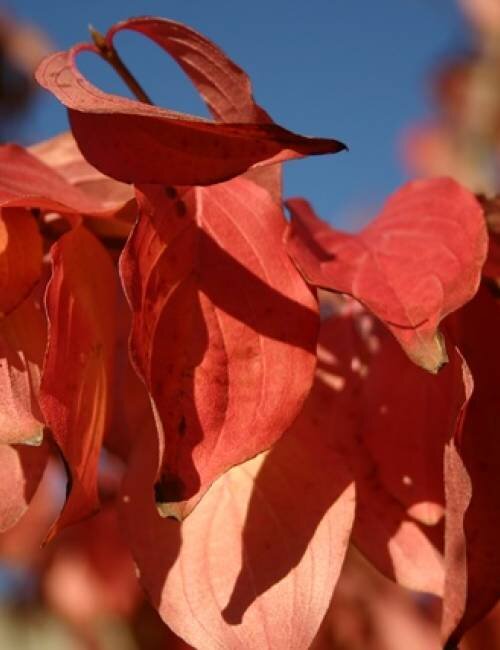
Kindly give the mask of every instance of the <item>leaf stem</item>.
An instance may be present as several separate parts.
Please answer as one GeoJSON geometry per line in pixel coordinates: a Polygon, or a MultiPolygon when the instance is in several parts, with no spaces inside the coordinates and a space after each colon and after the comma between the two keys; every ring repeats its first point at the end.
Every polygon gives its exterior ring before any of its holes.
{"type": "Polygon", "coordinates": [[[144,103],[152,105],[153,103],[147,94],[126,66],[112,44],[107,42],[104,36],[91,25],[89,25],[89,30],[93,41],[98,50],[101,57],[111,65],[137,99],[144,103]]]}

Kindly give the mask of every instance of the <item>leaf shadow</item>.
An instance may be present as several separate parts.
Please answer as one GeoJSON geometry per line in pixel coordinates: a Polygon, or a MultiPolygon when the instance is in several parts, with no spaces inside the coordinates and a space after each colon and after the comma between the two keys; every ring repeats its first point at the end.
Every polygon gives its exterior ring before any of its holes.
{"type": "MultiPolygon", "coordinates": [[[[302,560],[319,525],[330,509],[339,499],[347,499],[346,490],[353,480],[348,471],[338,465],[332,474],[320,474],[328,466],[334,468],[338,459],[335,449],[316,427],[304,428],[300,417],[295,426],[279,440],[269,453],[256,477],[242,535],[242,566],[228,603],[221,614],[226,622],[232,625],[241,623],[245,611],[265,592],[292,572],[302,560]]],[[[348,534],[342,524],[337,533],[347,543],[348,534]]],[[[308,584],[305,589],[314,589],[314,585],[308,584]]]]}
{"type": "MultiPolygon", "coordinates": [[[[214,331],[220,326],[219,314],[228,315],[263,337],[306,350],[313,354],[319,321],[317,312],[283,294],[251,271],[225,250],[189,215],[193,213],[179,197],[177,189],[144,187],[148,200],[146,214],[163,249],[154,263],[154,275],[149,276],[147,290],[153,287],[155,301],[163,301],[151,347],[156,351],[150,362],[150,381],[154,404],[162,430],[164,453],[156,488],[156,500],[164,506],[164,514],[182,517],[187,500],[198,497],[217,475],[200,476],[193,461],[194,450],[204,441],[204,432],[198,410],[197,377],[209,361],[218,343],[214,331]]],[[[228,381],[226,368],[218,368],[212,383],[228,381]]],[[[140,296],[143,289],[132,286],[132,292],[140,296]]]]}
{"type": "MultiPolygon", "coordinates": [[[[353,542],[387,576],[396,580],[400,567],[395,564],[393,544],[402,526],[413,526],[410,537],[425,537],[437,557],[442,550],[443,526],[442,518],[438,516],[426,525],[411,514],[413,506],[419,506],[422,519],[433,509],[421,504],[443,504],[442,456],[445,439],[451,428],[443,424],[443,419],[431,429],[431,436],[417,428],[410,432],[417,437],[407,445],[401,428],[385,428],[373,417],[375,404],[367,398],[381,378],[380,372],[395,372],[374,395],[394,405],[402,395],[407,395],[407,403],[399,404],[400,414],[411,420],[419,405],[431,409],[440,404],[454,383],[450,376],[454,369],[450,367],[437,379],[410,362],[390,335],[379,330],[378,337],[362,341],[353,319],[334,317],[322,325],[316,382],[301,414],[292,428],[272,449],[256,479],[242,535],[242,566],[228,603],[221,614],[228,624],[235,625],[241,623],[244,613],[257,598],[290,573],[301,560],[322,518],[351,480],[356,484],[356,517],[353,533],[353,542]],[[273,528],[263,526],[263,508],[272,508],[273,517],[285,519],[282,527],[287,543],[278,544],[273,537],[273,528]],[[404,497],[394,484],[395,474],[399,477],[413,476],[412,490],[404,497]],[[415,465],[415,449],[422,453],[432,452],[429,467],[415,465]],[[298,450],[292,463],[289,447],[298,450]],[[415,395],[409,388],[416,385],[420,387],[415,395]],[[283,487],[284,477],[289,481],[289,490],[283,487]],[[401,384],[399,391],[394,382],[394,376],[401,384]],[[419,475],[420,468],[428,471],[419,475]],[[369,344],[378,351],[369,350],[369,344]]],[[[428,557],[408,559],[415,564],[413,571],[426,571],[428,557]]]]}

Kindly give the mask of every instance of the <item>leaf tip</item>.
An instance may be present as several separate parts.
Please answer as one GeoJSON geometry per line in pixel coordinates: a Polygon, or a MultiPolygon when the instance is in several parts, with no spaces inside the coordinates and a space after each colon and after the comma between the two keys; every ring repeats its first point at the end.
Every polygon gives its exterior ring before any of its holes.
{"type": "Polygon", "coordinates": [[[445,338],[438,329],[426,345],[418,345],[416,349],[405,348],[408,355],[414,363],[433,375],[437,375],[448,362],[449,360],[446,348],[445,338]]]}
{"type": "Polygon", "coordinates": [[[171,519],[175,520],[180,523],[182,523],[184,519],[183,511],[181,504],[175,503],[165,503],[157,502],[156,505],[158,512],[162,518],[171,519]]]}

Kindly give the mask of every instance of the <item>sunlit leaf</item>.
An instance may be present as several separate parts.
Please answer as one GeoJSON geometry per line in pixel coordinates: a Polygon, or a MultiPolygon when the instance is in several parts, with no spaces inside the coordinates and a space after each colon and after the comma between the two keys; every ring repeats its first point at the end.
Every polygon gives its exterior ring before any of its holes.
{"type": "Polygon", "coordinates": [[[288,244],[290,253],[307,280],[312,285],[353,295],[384,322],[414,362],[431,372],[437,372],[447,359],[445,345],[437,326],[444,317],[471,299],[477,290],[487,251],[487,235],[481,207],[472,194],[450,179],[433,179],[426,181],[415,181],[408,184],[391,197],[378,217],[358,234],[353,235],[335,230],[316,217],[309,205],[302,199],[290,200],[287,204],[292,214],[292,226],[288,244]]]}

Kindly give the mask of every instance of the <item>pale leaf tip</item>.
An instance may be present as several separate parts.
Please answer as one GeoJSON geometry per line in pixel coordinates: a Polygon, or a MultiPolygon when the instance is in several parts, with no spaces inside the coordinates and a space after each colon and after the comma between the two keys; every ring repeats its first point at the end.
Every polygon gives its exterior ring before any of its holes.
{"type": "Polygon", "coordinates": [[[158,512],[162,518],[174,519],[180,523],[182,523],[185,517],[181,504],[177,503],[165,503],[157,502],[156,505],[158,512]]]}

